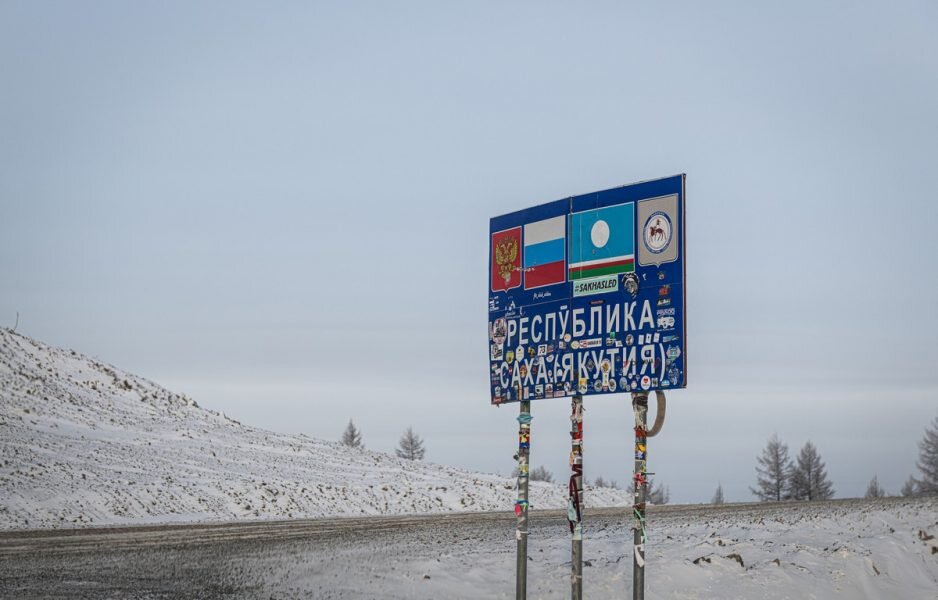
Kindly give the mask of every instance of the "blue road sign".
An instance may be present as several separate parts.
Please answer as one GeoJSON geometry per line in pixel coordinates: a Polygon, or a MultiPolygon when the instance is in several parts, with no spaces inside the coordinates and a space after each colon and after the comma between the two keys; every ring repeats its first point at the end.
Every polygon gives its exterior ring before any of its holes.
{"type": "Polygon", "coordinates": [[[493,404],[544,398],[686,388],[685,255],[685,174],[559,200],[490,219],[489,338],[491,397],[493,404]]]}

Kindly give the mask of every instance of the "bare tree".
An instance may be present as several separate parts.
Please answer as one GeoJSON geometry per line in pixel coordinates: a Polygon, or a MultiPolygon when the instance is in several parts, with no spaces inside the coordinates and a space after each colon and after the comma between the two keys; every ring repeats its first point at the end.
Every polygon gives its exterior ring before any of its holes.
{"type": "Polygon", "coordinates": [[[648,487],[650,488],[646,498],[648,502],[654,505],[661,505],[668,504],[670,500],[670,496],[668,487],[663,485],[657,485],[649,479],[648,487]]]}
{"type": "Polygon", "coordinates": [[[815,446],[809,440],[799,453],[796,464],[792,472],[791,481],[791,498],[797,500],[828,500],[834,496],[833,487],[827,477],[825,466],[815,446]]]}
{"type": "Polygon", "coordinates": [[[422,460],[425,454],[425,450],[422,438],[418,435],[414,433],[413,428],[409,426],[400,439],[398,448],[395,450],[398,457],[410,460],[422,460]]]}
{"type": "Polygon", "coordinates": [[[938,493],[938,417],[935,417],[930,426],[926,427],[924,436],[919,445],[919,458],[916,464],[922,475],[921,479],[916,480],[918,492],[928,494],[938,493]]]}
{"type": "Polygon", "coordinates": [[[762,501],[779,501],[790,498],[790,479],[792,471],[792,462],[789,456],[788,446],[779,440],[777,434],[773,434],[769,439],[763,451],[761,456],[757,457],[757,488],[750,487],[750,491],[762,501]]]}
{"type": "Polygon", "coordinates": [[[350,419],[346,428],[342,435],[341,441],[344,445],[355,448],[364,448],[361,433],[356,427],[351,419],[350,419]]]}
{"type": "Polygon", "coordinates": [[[919,493],[919,486],[917,481],[910,475],[906,482],[902,486],[900,490],[900,494],[905,497],[914,496],[919,493]]]}
{"type": "Polygon", "coordinates": [[[529,478],[533,481],[538,481],[553,482],[554,480],[552,473],[543,466],[539,466],[530,471],[529,478]]]}
{"type": "Polygon", "coordinates": [[[711,501],[711,504],[724,504],[725,500],[724,499],[724,495],[723,491],[722,484],[718,484],[718,486],[711,501]]]}
{"type": "Polygon", "coordinates": [[[887,494],[883,487],[879,484],[877,476],[874,476],[869,483],[864,497],[868,499],[872,499],[886,497],[887,494]]]}

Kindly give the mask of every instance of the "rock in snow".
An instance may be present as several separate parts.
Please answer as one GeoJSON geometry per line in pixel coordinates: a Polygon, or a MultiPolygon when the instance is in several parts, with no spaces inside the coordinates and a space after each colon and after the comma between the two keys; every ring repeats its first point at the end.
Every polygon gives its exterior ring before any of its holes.
{"type": "MultiPolygon", "coordinates": [[[[301,435],[280,434],[240,424],[218,412],[202,409],[191,399],[165,389],[152,382],[75,352],[51,347],[6,329],[0,332],[0,529],[47,528],[114,524],[249,519],[511,510],[515,498],[514,479],[434,464],[404,460],[383,453],[354,449],[301,435]]],[[[531,482],[531,504],[539,508],[560,508],[567,502],[565,485],[531,482]]],[[[629,506],[630,496],[626,491],[603,488],[589,491],[591,506],[629,506]]]]}

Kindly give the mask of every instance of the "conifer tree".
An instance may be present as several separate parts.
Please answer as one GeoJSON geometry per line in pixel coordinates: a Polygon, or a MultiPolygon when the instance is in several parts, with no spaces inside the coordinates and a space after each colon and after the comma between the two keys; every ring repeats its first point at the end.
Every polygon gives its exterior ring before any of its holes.
{"type": "Polygon", "coordinates": [[[791,478],[791,498],[797,500],[828,500],[834,496],[833,487],[827,477],[825,466],[815,446],[809,440],[799,453],[791,478]]]}
{"type": "Polygon", "coordinates": [[[911,475],[903,485],[900,490],[900,494],[905,497],[914,496],[919,493],[919,489],[918,482],[911,475]]]}
{"type": "Polygon", "coordinates": [[[938,417],[934,418],[930,427],[926,427],[925,434],[919,445],[919,458],[917,462],[917,466],[921,473],[922,477],[916,481],[917,492],[928,494],[938,493],[938,417]]]}
{"type": "Polygon", "coordinates": [[[423,441],[420,436],[414,433],[413,429],[409,426],[400,439],[398,448],[395,450],[398,457],[410,460],[423,460],[425,453],[425,449],[423,445],[423,441]]]}
{"type": "Polygon", "coordinates": [[[355,448],[364,448],[361,433],[356,427],[351,419],[350,419],[341,439],[341,443],[347,446],[355,448]]]}
{"type": "Polygon", "coordinates": [[[723,491],[722,484],[718,484],[718,486],[710,503],[716,505],[720,504],[724,504],[725,500],[724,499],[724,495],[723,491]]]}
{"type": "Polygon", "coordinates": [[[789,456],[788,446],[779,440],[777,434],[773,434],[768,441],[761,456],[757,457],[757,488],[750,487],[750,491],[761,501],[781,501],[790,497],[790,479],[792,471],[792,462],[789,456]]]}
{"type": "Polygon", "coordinates": [[[886,492],[878,482],[878,478],[875,475],[869,483],[864,498],[870,499],[881,498],[887,496],[886,492]]]}

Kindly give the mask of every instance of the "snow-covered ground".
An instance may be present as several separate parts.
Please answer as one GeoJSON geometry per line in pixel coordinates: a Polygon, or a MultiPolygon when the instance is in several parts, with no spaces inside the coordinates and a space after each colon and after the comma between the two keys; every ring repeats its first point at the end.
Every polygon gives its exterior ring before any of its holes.
{"type": "MultiPolygon", "coordinates": [[[[0,529],[66,527],[93,525],[161,522],[504,510],[511,511],[516,496],[513,479],[422,462],[416,462],[298,435],[280,434],[247,426],[216,412],[202,409],[191,399],[165,389],[152,382],[73,351],[58,349],[0,328],[0,529]]],[[[534,508],[562,507],[567,499],[565,485],[531,482],[531,501],[534,508]]],[[[625,491],[601,488],[587,495],[592,506],[627,506],[631,500],[625,491]]]]}
{"type": "MultiPolygon", "coordinates": [[[[772,505],[708,507],[668,512],[650,511],[645,596],[650,600],[689,599],[842,599],[938,600],[938,498],[929,498],[772,505]]],[[[384,597],[405,598],[513,598],[513,544],[490,540],[491,534],[473,542],[447,546],[441,555],[434,556],[433,548],[394,552],[395,559],[386,559],[379,582],[396,593],[384,597]]],[[[584,534],[584,596],[594,598],[630,598],[632,585],[632,522],[626,518],[588,520],[584,534]]],[[[569,598],[570,540],[563,521],[534,528],[529,544],[529,598],[569,598]]],[[[361,585],[346,597],[366,596],[379,590],[361,585]]],[[[316,589],[310,580],[306,589],[316,589]]]]}

